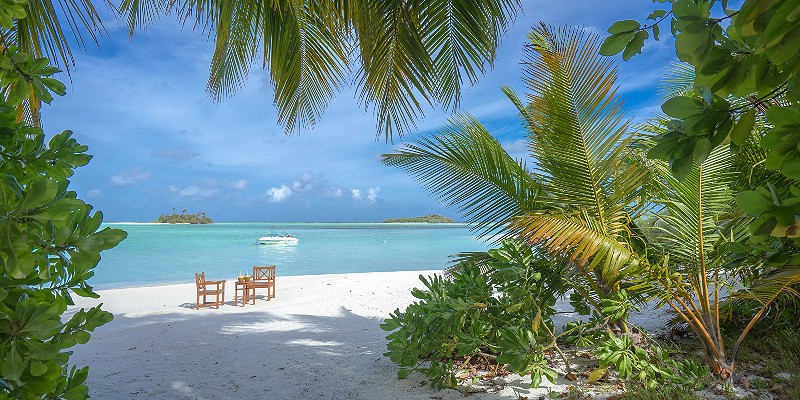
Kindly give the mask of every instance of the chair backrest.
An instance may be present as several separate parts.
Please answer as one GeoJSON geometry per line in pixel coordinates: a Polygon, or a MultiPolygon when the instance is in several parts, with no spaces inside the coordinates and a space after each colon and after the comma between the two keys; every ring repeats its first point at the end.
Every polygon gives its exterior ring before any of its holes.
{"type": "Polygon", "coordinates": [[[200,272],[202,273],[196,273],[196,285],[198,290],[206,288],[205,287],[205,281],[204,272],[200,272]]]}
{"type": "Polygon", "coordinates": [[[253,281],[269,281],[274,280],[276,273],[276,268],[275,264],[270,266],[253,266],[253,281]]]}

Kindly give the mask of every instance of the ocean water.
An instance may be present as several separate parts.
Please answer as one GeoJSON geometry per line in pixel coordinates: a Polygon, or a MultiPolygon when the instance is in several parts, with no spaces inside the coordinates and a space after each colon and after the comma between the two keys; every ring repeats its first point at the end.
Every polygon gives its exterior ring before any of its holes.
{"type": "Polygon", "coordinates": [[[219,223],[204,225],[137,224],[112,223],[104,225],[127,230],[128,238],[111,250],[105,251],[90,283],[97,289],[160,284],[194,282],[194,272],[205,272],[208,279],[234,279],[239,273],[252,272],[252,265],[277,265],[278,276],[441,269],[448,265],[449,256],[458,252],[487,250],[489,245],[476,239],[463,224],[392,224],[370,223],[306,223],[284,224],[246,223],[219,223]],[[300,240],[296,245],[256,245],[256,238],[269,234],[272,229],[280,233],[287,232],[300,240]]]}

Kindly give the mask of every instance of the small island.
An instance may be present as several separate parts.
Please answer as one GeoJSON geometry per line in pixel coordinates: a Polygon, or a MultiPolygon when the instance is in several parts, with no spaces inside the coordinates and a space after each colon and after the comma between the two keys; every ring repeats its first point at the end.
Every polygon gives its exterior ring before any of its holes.
{"type": "Polygon", "coordinates": [[[173,213],[168,215],[162,214],[159,216],[155,222],[159,223],[178,224],[209,224],[213,223],[212,219],[205,214],[205,212],[201,211],[194,214],[187,214],[184,208],[180,214],[174,212],[173,208],[173,213]]]}
{"type": "Polygon", "coordinates": [[[435,214],[424,216],[406,218],[390,218],[383,221],[383,223],[453,223],[456,221],[451,218],[435,214]]]}

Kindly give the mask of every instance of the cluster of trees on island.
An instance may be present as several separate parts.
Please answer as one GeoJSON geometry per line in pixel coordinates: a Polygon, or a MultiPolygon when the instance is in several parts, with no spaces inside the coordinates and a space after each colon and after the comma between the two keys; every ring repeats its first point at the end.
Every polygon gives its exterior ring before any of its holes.
{"type": "Polygon", "coordinates": [[[407,218],[390,218],[383,221],[383,223],[453,223],[456,221],[451,218],[436,214],[431,214],[431,215],[415,217],[407,218]]]}
{"type": "Polygon", "coordinates": [[[209,224],[214,223],[212,219],[206,215],[205,211],[200,211],[194,214],[187,214],[185,209],[179,214],[173,210],[173,213],[168,215],[162,214],[159,216],[155,222],[160,223],[179,224],[177,223],[200,224],[209,224]]]}

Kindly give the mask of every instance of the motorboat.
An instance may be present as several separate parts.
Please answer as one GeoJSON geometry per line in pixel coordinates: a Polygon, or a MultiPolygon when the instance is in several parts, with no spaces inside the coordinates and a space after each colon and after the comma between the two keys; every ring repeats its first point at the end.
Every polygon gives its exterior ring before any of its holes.
{"type": "Polygon", "coordinates": [[[298,243],[299,239],[292,236],[285,232],[282,234],[278,234],[273,231],[270,235],[264,236],[257,239],[258,244],[294,244],[298,243]]]}

